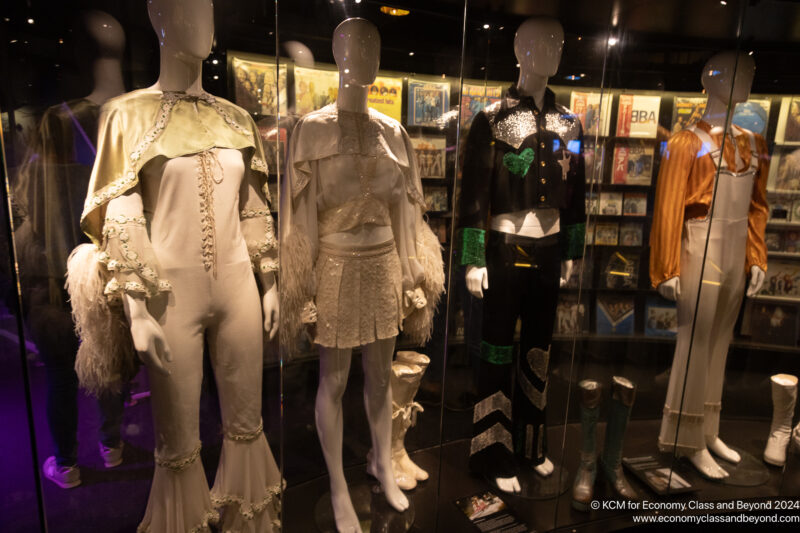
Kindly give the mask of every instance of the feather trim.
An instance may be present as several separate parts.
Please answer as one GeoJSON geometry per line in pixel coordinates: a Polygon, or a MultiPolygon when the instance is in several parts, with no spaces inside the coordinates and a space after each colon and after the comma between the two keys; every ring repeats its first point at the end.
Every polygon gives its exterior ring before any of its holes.
{"type": "Polygon", "coordinates": [[[290,231],[281,244],[281,314],[280,341],[292,352],[296,347],[304,326],[303,317],[316,292],[316,279],[313,266],[312,248],[310,241],[306,235],[298,231],[290,231]]]}
{"type": "Polygon", "coordinates": [[[442,253],[442,247],[438,239],[425,221],[420,216],[417,221],[416,250],[417,258],[423,269],[423,281],[421,287],[424,292],[427,302],[424,308],[414,310],[404,321],[403,333],[415,345],[424,345],[431,339],[433,325],[433,318],[445,288],[445,282],[444,263],[442,253]]]}
{"type": "Polygon", "coordinates": [[[72,251],[67,262],[66,287],[69,294],[76,331],[81,340],[75,363],[75,369],[82,387],[96,396],[106,390],[118,392],[122,384],[135,376],[139,366],[139,361],[134,350],[129,327],[121,308],[110,306],[104,292],[107,275],[105,267],[98,257],[98,248],[92,244],[81,244],[72,251]]]}

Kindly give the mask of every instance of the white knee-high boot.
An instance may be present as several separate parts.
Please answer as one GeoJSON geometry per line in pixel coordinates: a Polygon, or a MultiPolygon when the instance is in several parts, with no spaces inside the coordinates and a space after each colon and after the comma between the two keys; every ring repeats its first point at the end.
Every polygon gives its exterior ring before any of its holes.
{"type": "Polygon", "coordinates": [[[792,423],[797,395],[798,378],[792,375],[784,374],[776,374],[771,377],[773,408],[773,417],[768,440],[764,452],[764,461],[775,466],[784,466],[786,459],[786,450],[789,442],[792,429],[792,423]]]}
{"type": "MultiPolygon", "coordinates": [[[[411,460],[404,446],[404,437],[409,427],[415,425],[417,412],[423,412],[422,407],[413,400],[419,388],[423,376],[430,363],[430,358],[418,352],[410,351],[397,351],[396,362],[420,367],[420,373],[410,384],[406,403],[401,406],[407,413],[404,431],[393,441],[393,459],[402,470],[411,475],[418,481],[428,480],[428,473],[411,460]]],[[[395,398],[405,400],[395,395],[395,398]]]]}

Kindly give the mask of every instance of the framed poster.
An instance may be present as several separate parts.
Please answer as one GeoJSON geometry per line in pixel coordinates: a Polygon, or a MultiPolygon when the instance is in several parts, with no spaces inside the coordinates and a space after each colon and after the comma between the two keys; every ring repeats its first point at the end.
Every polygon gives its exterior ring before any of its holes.
{"type": "Polygon", "coordinates": [[[417,162],[421,178],[434,178],[443,179],[445,176],[446,162],[446,137],[412,137],[411,142],[417,158],[417,162]]]}
{"type": "Polygon", "coordinates": [[[477,114],[488,106],[498,101],[502,98],[504,87],[499,84],[471,83],[465,82],[462,86],[461,111],[461,118],[462,124],[469,124],[476,114],[477,114]]]}
{"type": "Polygon", "coordinates": [[[233,83],[234,102],[253,115],[274,115],[278,113],[278,102],[280,106],[280,113],[285,115],[287,108],[287,64],[282,64],[278,67],[266,57],[262,61],[240,57],[231,51],[230,57],[233,83]]]}
{"type": "Polygon", "coordinates": [[[294,66],[295,112],[301,116],[335,102],[338,94],[339,75],[337,70],[327,70],[294,66]]]}
{"type": "Polygon", "coordinates": [[[373,84],[369,87],[368,96],[368,107],[386,115],[400,122],[402,117],[403,79],[394,77],[378,76],[373,84]]]}
{"type": "Polygon", "coordinates": [[[707,97],[696,97],[676,96],[674,99],[671,134],[674,134],[699,121],[702,117],[705,110],[707,97]]]}
{"type": "Polygon", "coordinates": [[[408,109],[407,126],[436,126],[438,120],[442,117],[449,107],[450,84],[446,82],[437,82],[408,79],[408,109]]]}

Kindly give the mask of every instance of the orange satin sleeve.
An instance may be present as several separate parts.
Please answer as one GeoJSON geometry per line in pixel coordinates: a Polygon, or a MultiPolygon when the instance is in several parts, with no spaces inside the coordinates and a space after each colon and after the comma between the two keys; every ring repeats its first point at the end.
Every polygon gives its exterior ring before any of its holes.
{"type": "MultiPolygon", "coordinates": [[[[695,134],[684,129],[669,139],[666,150],[661,159],[659,173],[657,179],[655,205],[650,237],[650,277],[652,286],[656,287],[663,282],[679,275],[680,271],[681,239],[688,194],[698,186],[694,182],[690,188],[690,178],[698,176],[694,165],[704,162],[697,159],[697,155],[703,144],[695,134]]],[[[711,170],[707,174],[713,177],[713,162],[709,162],[711,170]]]]}
{"type": "Polygon", "coordinates": [[[759,162],[748,217],[748,238],[746,252],[746,270],[748,274],[752,266],[757,266],[765,272],[767,271],[767,251],[765,241],[765,232],[768,215],[768,204],[766,191],[769,171],[769,154],[766,142],[762,136],[756,134],[756,147],[758,151],[759,162]]]}

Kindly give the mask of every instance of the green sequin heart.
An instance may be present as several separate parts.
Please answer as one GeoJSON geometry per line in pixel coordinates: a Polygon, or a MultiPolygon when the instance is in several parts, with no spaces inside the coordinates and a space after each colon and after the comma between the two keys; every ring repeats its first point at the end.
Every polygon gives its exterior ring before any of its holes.
{"type": "Polygon", "coordinates": [[[503,164],[512,173],[524,177],[534,160],[534,152],[532,148],[528,147],[523,150],[519,155],[512,152],[508,152],[503,157],[503,164]]]}

